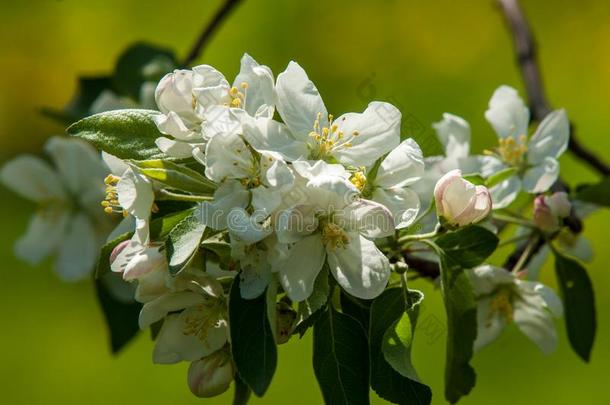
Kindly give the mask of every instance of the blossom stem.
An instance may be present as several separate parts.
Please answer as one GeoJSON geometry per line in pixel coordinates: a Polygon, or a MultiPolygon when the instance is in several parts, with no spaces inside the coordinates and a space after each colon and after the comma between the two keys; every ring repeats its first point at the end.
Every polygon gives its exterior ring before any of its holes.
{"type": "Polygon", "coordinates": [[[494,213],[493,215],[493,219],[499,221],[509,223],[511,223],[523,226],[530,228],[537,228],[534,223],[526,219],[519,218],[507,215],[500,214],[498,213],[494,213]]]}
{"type": "Polygon", "coordinates": [[[407,282],[407,273],[405,270],[400,276],[401,284],[403,292],[403,296],[407,307],[409,310],[413,305],[411,297],[410,298],[407,282]]]}
{"type": "Polygon", "coordinates": [[[193,202],[197,202],[210,201],[214,198],[210,196],[203,196],[183,194],[174,193],[164,189],[159,191],[161,201],[162,200],[182,201],[193,202]]]}
{"type": "Polygon", "coordinates": [[[408,242],[419,241],[433,238],[439,234],[440,228],[441,230],[440,224],[437,224],[437,225],[434,231],[426,233],[413,235],[405,235],[401,237],[400,236],[397,241],[400,245],[401,244],[408,242]]]}
{"type": "Polygon", "coordinates": [[[523,252],[519,258],[519,259],[511,271],[514,273],[518,273],[527,262],[535,247],[538,242],[539,237],[537,234],[535,237],[531,238],[523,252]]]}

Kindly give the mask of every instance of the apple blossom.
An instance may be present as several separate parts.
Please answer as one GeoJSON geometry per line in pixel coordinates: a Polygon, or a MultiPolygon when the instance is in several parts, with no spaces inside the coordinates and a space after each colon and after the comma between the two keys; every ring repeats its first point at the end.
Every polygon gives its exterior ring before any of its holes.
{"type": "Polygon", "coordinates": [[[465,226],[479,222],[486,218],[490,213],[492,204],[490,194],[486,187],[480,185],[476,186],[463,178],[460,169],[455,169],[444,175],[437,183],[434,190],[434,196],[436,204],[437,215],[444,220],[448,224],[454,226],[465,226]]]}
{"type": "Polygon", "coordinates": [[[235,371],[230,354],[222,350],[216,352],[199,360],[193,361],[189,367],[188,374],[188,384],[192,393],[198,397],[207,398],[219,395],[226,391],[229,387],[234,377],[235,371]]]}

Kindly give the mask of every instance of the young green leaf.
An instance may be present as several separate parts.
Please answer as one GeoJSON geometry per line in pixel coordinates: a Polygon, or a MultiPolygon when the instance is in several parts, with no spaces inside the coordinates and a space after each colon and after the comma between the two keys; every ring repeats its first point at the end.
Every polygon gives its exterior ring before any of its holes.
{"type": "Polygon", "coordinates": [[[265,294],[251,300],[242,299],[239,287],[239,277],[235,277],[230,290],[229,307],[229,318],[232,355],[239,375],[249,388],[259,397],[265,393],[274,375],[277,363],[277,350],[269,322],[267,317],[266,300],[265,294]]]}
{"type": "Polygon", "coordinates": [[[473,184],[477,185],[481,185],[485,184],[485,179],[478,173],[469,173],[464,175],[463,174],[463,178],[473,184]]]}
{"type": "Polygon", "coordinates": [[[201,221],[196,210],[193,214],[185,218],[181,221],[170,231],[166,240],[166,253],[168,261],[170,274],[175,275],[182,271],[186,267],[197,251],[205,231],[206,227],[201,221]]]}
{"type": "Polygon", "coordinates": [[[485,180],[484,185],[488,188],[494,187],[494,186],[499,184],[512,176],[517,173],[518,169],[514,167],[509,167],[492,174],[485,180]]]}
{"type": "MultiPolygon", "coordinates": [[[[472,286],[460,263],[453,257],[464,258],[459,254],[448,255],[440,251],[441,287],[447,318],[447,338],[445,376],[445,397],[450,403],[455,403],[463,396],[468,394],[474,386],[476,381],[476,374],[470,363],[473,353],[473,346],[477,333],[477,311],[476,302],[472,286]]],[[[471,260],[466,262],[475,263],[471,260]]]]}
{"type": "Polygon", "coordinates": [[[367,339],[364,331],[359,323],[354,319],[337,311],[330,305],[320,315],[314,326],[314,342],[313,365],[315,374],[326,404],[339,404],[346,405],[369,404],[369,376],[367,339]]]}
{"type": "Polygon", "coordinates": [[[329,274],[328,267],[325,266],[315,280],[313,292],[306,300],[299,302],[297,312],[297,318],[293,330],[293,334],[299,334],[301,338],[309,327],[313,325],[321,311],[327,303],[330,290],[329,281],[329,274]]]}
{"type": "Polygon", "coordinates": [[[371,359],[371,387],[381,397],[396,404],[430,404],[432,395],[430,388],[418,381],[410,359],[410,347],[417,315],[417,308],[408,308],[402,288],[389,288],[373,301],[371,306],[369,339],[371,359]]]}
{"type": "Polygon", "coordinates": [[[123,159],[147,160],[166,157],[155,144],[155,140],[162,135],[151,118],[160,112],[149,110],[128,109],[124,110],[111,111],[98,114],[85,118],[71,125],[67,130],[67,134],[89,141],[97,148],[123,159]]]}
{"type": "MultiPolygon", "coordinates": [[[[113,354],[117,353],[139,332],[138,321],[139,313],[141,309],[141,304],[135,301],[129,302],[124,302],[116,298],[108,288],[103,279],[95,279],[95,285],[97,296],[99,302],[105,318],[109,334],[111,350],[113,354]]],[[[115,276],[120,277],[117,273],[115,276]]],[[[110,274],[106,276],[114,276],[110,274]]]]}
{"type": "Polygon", "coordinates": [[[496,250],[499,241],[498,237],[492,232],[480,226],[469,226],[440,236],[435,242],[445,253],[445,255],[449,257],[461,267],[466,269],[478,266],[496,250]]]}
{"type": "Polygon", "coordinates": [[[586,270],[582,265],[575,260],[565,256],[554,249],[555,257],[555,267],[561,293],[563,299],[568,337],[571,345],[574,350],[585,362],[589,361],[592,348],[595,339],[596,329],[596,312],[593,287],[586,270]]]}
{"type": "Polygon", "coordinates": [[[169,161],[157,159],[157,160],[134,161],[130,162],[135,165],[144,176],[161,183],[170,188],[187,192],[198,194],[212,194],[216,188],[216,184],[211,181],[196,171],[185,166],[169,161]]]}

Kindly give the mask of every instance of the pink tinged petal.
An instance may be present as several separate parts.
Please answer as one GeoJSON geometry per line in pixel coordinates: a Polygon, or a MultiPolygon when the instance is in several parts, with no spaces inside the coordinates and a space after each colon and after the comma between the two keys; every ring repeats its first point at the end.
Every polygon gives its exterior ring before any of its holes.
{"type": "Polygon", "coordinates": [[[327,250],[328,262],[332,274],[343,289],[353,296],[364,299],[371,299],[376,297],[384,291],[390,276],[390,265],[386,256],[380,251],[377,248],[373,242],[354,232],[348,234],[349,242],[345,247],[341,247],[331,250],[327,250]]]}
{"type": "Polygon", "coordinates": [[[280,73],[277,78],[276,88],[277,98],[277,109],[280,115],[295,137],[305,143],[309,142],[309,133],[313,130],[313,126],[316,119],[320,116],[320,127],[328,127],[328,113],[323,101],[316,87],[308,77],[304,70],[295,62],[291,61],[284,72],[280,73]]]}
{"type": "Polygon", "coordinates": [[[471,133],[470,125],[463,118],[444,112],[442,121],[432,124],[435,130],[438,138],[444,147],[446,156],[456,159],[467,157],[469,153],[471,133]]]}
{"type": "Polygon", "coordinates": [[[44,161],[36,157],[28,155],[22,155],[6,163],[2,168],[0,172],[0,178],[5,185],[23,197],[33,201],[42,202],[55,199],[62,200],[66,198],[64,187],[60,178],[54,170],[44,161]]]}
{"type": "Polygon", "coordinates": [[[529,111],[515,89],[504,85],[496,89],[490,100],[488,109],[485,113],[485,117],[492,126],[500,138],[504,138],[510,136],[517,138],[521,135],[526,135],[529,122],[529,111]]]}
{"type": "Polygon", "coordinates": [[[378,186],[383,188],[398,187],[404,187],[412,184],[419,180],[424,174],[424,161],[422,152],[419,146],[413,139],[409,138],[401,143],[398,147],[391,151],[382,161],[377,173],[374,183],[378,186]]]}
{"type": "Polygon", "coordinates": [[[525,173],[522,179],[523,189],[527,192],[532,194],[545,192],[554,184],[558,177],[559,173],[559,164],[557,160],[551,157],[546,157],[543,162],[536,166],[529,168],[525,173]]]}
{"type": "Polygon", "coordinates": [[[528,143],[528,147],[527,156],[528,162],[535,165],[543,163],[546,157],[558,158],[567,148],[570,134],[570,125],[565,110],[561,109],[552,112],[547,115],[538,127],[535,133],[528,143]]]}
{"type": "Polygon", "coordinates": [[[290,247],[288,257],[273,264],[273,271],[279,272],[279,281],[289,297],[294,301],[302,301],[308,298],[312,293],[315,280],[325,262],[326,252],[319,233],[305,237],[290,247]]]}
{"type": "Polygon", "coordinates": [[[342,164],[358,166],[370,166],[380,157],[398,147],[400,140],[400,130],[401,114],[399,110],[391,104],[383,102],[371,102],[363,113],[347,113],[337,118],[335,122],[338,126],[338,131],[343,131],[344,137],[336,145],[332,153],[342,164]]]}
{"type": "Polygon", "coordinates": [[[435,200],[437,214],[440,216],[446,216],[450,211],[450,207],[445,207],[444,204],[445,195],[447,190],[450,185],[457,181],[462,181],[462,174],[459,169],[455,169],[450,171],[445,174],[437,181],[433,192],[435,200]]]}

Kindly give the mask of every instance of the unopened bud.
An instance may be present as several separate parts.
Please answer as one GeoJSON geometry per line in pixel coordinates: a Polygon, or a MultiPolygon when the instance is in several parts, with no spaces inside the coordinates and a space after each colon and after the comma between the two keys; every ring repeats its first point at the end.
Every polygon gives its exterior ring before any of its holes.
{"type": "Polygon", "coordinates": [[[456,169],[445,174],[436,184],[434,191],[437,215],[443,218],[449,225],[456,226],[464,226],[479,222],[486,218],[489,214],[492,208],[492,203],[489,191],[485,186],[479,185],[476,186],[463,178],[460,170],[456,169]]]}
{"type": "Polygon", "coordinates": [[[208,356],[196,361],[192,362],[188,371],[188,384],[191,391],[195,396],[206,398],[220,395],[228,389],[234,377],[234,367],[230,356],[225,350],[219,350],[208,356]]]}

